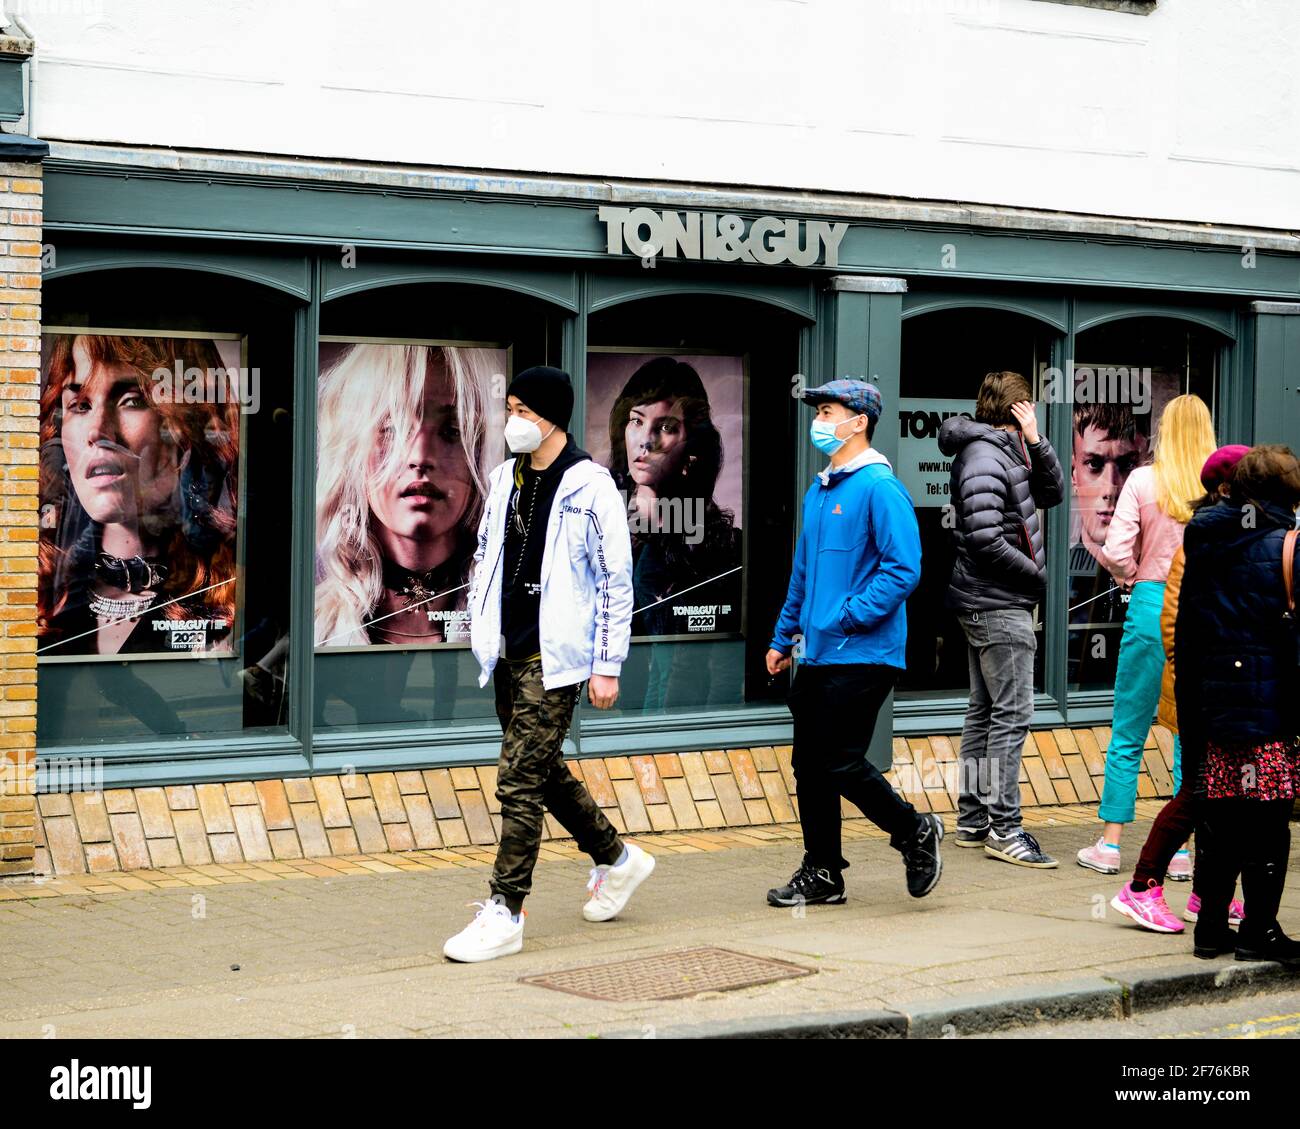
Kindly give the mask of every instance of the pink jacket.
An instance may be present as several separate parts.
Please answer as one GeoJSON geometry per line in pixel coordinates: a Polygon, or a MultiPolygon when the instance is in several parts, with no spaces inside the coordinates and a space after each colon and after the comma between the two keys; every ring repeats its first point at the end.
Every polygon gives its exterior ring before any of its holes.
{"type": "Polygon", "coordinates": [[[1154,470],[1150,465],[1135,469],[1130,475],[1120,495],[1109,527],[1103,552],[1104,563],[1117,581],[1127,584],[1139,581],[1166,582],[1172,560],[1183,541],[1184,525],[1166,514],[1158,507],[1154,470]]]}

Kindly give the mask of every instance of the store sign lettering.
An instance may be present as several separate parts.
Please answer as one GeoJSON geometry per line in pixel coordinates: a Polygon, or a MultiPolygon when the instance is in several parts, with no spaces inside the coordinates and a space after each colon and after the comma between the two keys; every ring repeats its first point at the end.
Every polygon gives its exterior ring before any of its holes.
{"type": "Polygon", "coordinates": [[[607,250],[610,254],[630,253],[647,260],[657,257],[727,262],[752,262],[771,265],[787,263],[797,266],[813,266],[821,260],[824,266],[837,267],[839,246],[850,224],[763,216],[748,223],[739,215],[708,212],[656,211],[646,207],[631,208],[600,206],[597,219],[606,226],[607,250]]]}
{"type": "Polygon", "coordinates": [[[899,412],[900,428],[900,438],[928,439],[937,438],[942,423],[948,419],[959,415],[969,419],[975,418],[970,412],[949,410],[941,411],[909,410],[899,412]]]}

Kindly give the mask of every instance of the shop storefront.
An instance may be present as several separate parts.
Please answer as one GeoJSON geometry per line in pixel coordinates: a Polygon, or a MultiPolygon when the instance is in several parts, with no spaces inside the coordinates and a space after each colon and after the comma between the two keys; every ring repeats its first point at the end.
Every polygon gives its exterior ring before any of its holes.
{"type": "MultiPolygon", "coordinates": [[[[1106,725],[1123,606],[1094,557],[1123,478],[1148,453],[1162,403],[1191,390],[1211,405],[1220,441],[1300,441],[1300,248],[1282,236],[1244,240],[1233,232],[1020,215],[987,227],[953,210],[769,193],[472,177],[210,157],[187,159],[85,147],[46,163],[41,362],[37,750],[60,792],[90,781],[103,790],[419,772],[495,763],[500,731],[468,646],[465,597],[483,481],[501,457],[504,382],[530,364],[556,364],[573,374],[577,401],[571,431],[628,494],[638,558],[635,637],[615,711],[578,710],[569,751],[580,760],[651,757],[714,750],[773,750],[790,742],[784,679],[769,679],[762,661],[784,594],[800,496],[818,465],[795,392],[803,382],[860,373],[881,387],[887,409],[875,437],[913,496],[925,551],[925,575],[910,604],[909,666],[894,698],[894,736],[957,733],[967,694],[961,633],[941,605],[952,555],[938,422],[971,409],[980,376],[998,368],[1033,374],[1044,428],[1070,472],[1072,504],[1046,515],[1051,584],[1038,613],[1037,726],[1106,725]],[[134,578],[164,594],[120,629],[101,630],[93,580],[105,570],[161,567],[166,575],[134,578]],[[81,456],[101,430],[119,454],[81,456]],[[629,456],[648,434],[655,459],[629,456]]],[[[882,725],[873,756],[890,761],[890,728],[882,725]]]]}

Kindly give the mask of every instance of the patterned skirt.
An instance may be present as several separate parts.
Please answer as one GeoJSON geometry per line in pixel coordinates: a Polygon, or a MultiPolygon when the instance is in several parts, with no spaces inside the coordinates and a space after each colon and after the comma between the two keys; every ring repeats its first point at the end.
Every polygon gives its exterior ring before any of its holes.
{"type": "Polygon", "coordinates": [[[1206,797],[1210,799],[1245,798],[1266,801],[1295,799],[1300,793],[1300,738],[1243,746],[1207,744],[1204,773],[1206,797]]]}

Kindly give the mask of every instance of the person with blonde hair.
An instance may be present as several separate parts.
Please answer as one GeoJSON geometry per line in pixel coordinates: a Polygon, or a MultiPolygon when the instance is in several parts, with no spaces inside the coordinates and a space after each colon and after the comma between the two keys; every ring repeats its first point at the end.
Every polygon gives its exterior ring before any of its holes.
{"type": "Polygon", "coordinates": [[[318,390],[316,645],[408,645],[468,641],[467,590],[489,476],[503,449],[500,405],[492,406],[493,351],[462,347],[366,343],[350,346],[321,376],[318,390]]]}
{"type": "MultiPolygon", "coordinates": [[[[1184,927],[1163,900],[1163,888],[1170,867],[1196,825],[1196,791],[1205,750],[1194,739],[1183,741],[1176,706],[1175,636],[1185,563],[1184,548],[1179,549],[1173,559],[1167,581],[1161,616],[1161,629],[1166,658],[1157,719],[1175,734],[1181,747],[1181,783],[1174,797],[1163,807],[1150,828],[1132,878],[1111,900],[1111,906],[1145,929],[1161,933],[1183,933],[1184,927]]],[[[1243,445],[1228,445],[1211,454],[1200,475],[1207,494],[1194,505],[1195,510],[1228,503],[1235,466],[1250,449],[1243,445]]],[[[1201,901],[1198,885],[1206,878],[1203,839],[1197,842],[1198,857],[1190,894],[1181,919],[1194,924],[1199,920],[1201,901]]],[[[1244,903],[1232,897],[1228,912],[1230,925],[1240,925],[1245,915],[1244,903]]]]}
{"type": "MultiPolygon", "coordinates": [[[[1104,787],[1098,814],[1105,826],[1099,840],[1077,852],[1078,865],[1106,874],[1119,874],[1121,830],[1134,819],[1138,772],[1145,743],[1159,701],[1164,662],[1160,619],[1171,563],[1182,543],[1185,524],[1191,519],[1193,502],[1204,494],[1200,476],[1204,464],[1217,447],[1211,415],[1203,400],[1192,393],[1172,398],[1161,414],[1151,464],[1134,469],[1122,490],[1106,536],[1102,560],[1120,587],[1128,590],[1129,601],[1116,669],[1112,731],[1107,754],[1104,787]]],[[[1167,872],[1172,880],[1188,880],[1192,874],[1186,850],[1176,855],[1167,872]]],[[[1174,792],[1181,782],[1181,752],[1178,738],[1174,742],[1174,792]]]]}

